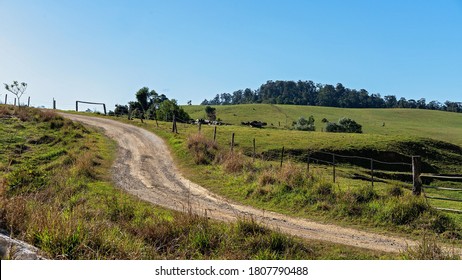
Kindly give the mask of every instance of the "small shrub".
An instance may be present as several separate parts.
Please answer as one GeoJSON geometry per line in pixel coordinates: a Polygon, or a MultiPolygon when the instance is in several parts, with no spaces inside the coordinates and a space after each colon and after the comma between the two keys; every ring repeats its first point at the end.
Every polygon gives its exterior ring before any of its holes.
{"type": "Polygon", "coordinates": [[[300,117],[294,125],[294,129],[302,131],[315,131],[315,127],[314,123],[315,121],[313,116],[312,115],[307,119],[303,117],[300,117]]]}
{"type": "Polygon", "coordinates": [[[188,148],[193,154],[194,160],[196,164],[210,164],[214,160],[218,150],[217,144],[213,141],[206,138],[201,134],[195,134],[189,136],[187,142],[188,148]]]}
{"type": "Polygon", "coordinates": [[[347,118],[341,118],[338,123],[334,123],[328,122],[326,125],[326,132],[335,132],[354,133],[362,133],[362,125],[359,124],[355,121],[351,119],[347,118]]]}

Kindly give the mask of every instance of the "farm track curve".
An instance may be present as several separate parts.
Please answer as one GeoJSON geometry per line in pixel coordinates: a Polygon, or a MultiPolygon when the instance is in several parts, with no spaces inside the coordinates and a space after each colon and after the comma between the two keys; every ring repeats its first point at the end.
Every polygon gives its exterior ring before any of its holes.
{"type": "Polygon", "coordinates": [[[302,238],[320,240],[380,251],[397,253],[403,251],[409,246],[416,246],[415,241],[397,237],[393,237],[330,224],[323,224],[306,219],[290,217],[286,215],[254,208],[230,201],[190,181],[182,176],[173,161],[168,148],[162,139],[156,135],[142,128],[108,119],[87,116],[61,113],[64,117],[95,127],[102,129],[107,136],[115,140],[118,145],[117,157],[112,168],[113,178],[115,185],[145,201],[171,209],[181,211],[191,211],[214,219],[228,222],[235,220],[239,217],[250,217],[271,228],[302,238]]]}

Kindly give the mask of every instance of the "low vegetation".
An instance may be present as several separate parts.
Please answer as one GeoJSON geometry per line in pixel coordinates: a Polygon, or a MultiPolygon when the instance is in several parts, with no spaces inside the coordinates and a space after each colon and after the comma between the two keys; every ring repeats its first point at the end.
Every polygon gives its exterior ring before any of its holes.
{"type": "MultiPolygon", "coordinates": [[[[103,137],[100,133],[63,118],[51,111],[7,106],[0,106],[0,227],[2,231],[40,248],[47,257],[55,259],[348,259],[393,258],[397,256],[315,241],[302,241],[268,229],[249,218],[241,217],[237,222],[230,225],[212,221],[192,213],[179,213],[155,207],[113,187],[108,176],[113,155],[114,143],[103,137]]],[[[208,168],[212,162],[220,162],[227,172],[245,173],[248,167],[239,165],[241,154],[230,155],[217,150],[213,157],[197,166],[208,168]]],[[[294,180],[288,173],[287,180],[294,180]]]]}
{"type": "MultiPolygon", "coordinates": [[[[352,178],[347,174],[357,172],[367,175],[367,169],[346,165],[337,167],[337,183],[332,183],[331,169],[324,165],[311,164],[309,172],[305,163],[301,163],[297,154],[287,154],[281,167],[277,159],[280,155],[280,149],[276,158],[264,157],[264,150],[272,149],[275,143],[284,143],[283,138],[292,140],[284,145],[299,145],[298,137],[307,132],[267,129],[261,130],[238,126],[219,127],[217,138],[213,147],[213,156],[205,163],[197,164],[191,157],[195,152],[186,137],[198,139],[203,143],[213,143],[213,127],[204,126],[198,134],[196,125],[180,125],[179,134],[171,134],[168,123],[161,123],[158,128],[149,123],[135,123],[151,130],[165,138],[170,144],[185,174],[194,181],[226,197],[261,208],[297,216],[366,228],[370,230],[396,232],[414,237],[428,233],[437,234],[439,239],[449,242],[462,239],[460,234],[462,223],[458,216],[438,211],[423,197],[416,197],[411,194],[409,183],[378,177],[372,188],[370,182],[352,178]],[[234,154],[240,164],[227,165],[223,155],[230,154],[230,138],[231,132],[237,132],[234,154]],[[256,159],[252,158],[251,138],[257,136],[264,140],[263,134],[268,136],[259,147],[256,159]],[[281,141],[277,140],[280,135],[281,141]]],[[[367,150],[362,145],[378,148],[398,147],[400,142],[405,143],[408,151],[419,147],[419,139],[413,140],[405,136],[399,141],[396,136],[381,136],[368,134],[352,135],[350,140],[344,139],[351,136],[342,133],[333,135],[329,140],[320,137],[328,133],[312,132],[309,145],[334,145],[338,139],[340,146],[350,145],[353,151],[367,150]],[[358,138],[371,140],[370,143],[358,142],[358,138]]],[[[420,143],[437,143],[427,139],[420,143]]],[[[433,151],[427,150],[429,158],[433,151]]]]}

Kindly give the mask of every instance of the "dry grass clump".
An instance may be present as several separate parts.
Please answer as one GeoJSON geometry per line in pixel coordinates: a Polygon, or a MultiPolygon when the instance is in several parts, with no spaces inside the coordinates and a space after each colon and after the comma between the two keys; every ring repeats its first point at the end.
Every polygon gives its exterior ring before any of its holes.
{"type": "Polygon", "coordinates": [[[258,178],[258,184],[261,186],[271,185],[276,183],[277,181],[274,170],[270,169],[266,169],[261,172],[259,177],[258,178]]]}
{"type": "Polygon", "coordinates": [[[14,110],[12,106],[3,105],[1,106],[0,107],[0,117],[3,118],[8,118],[12,115],[14,114],[14,110]]]}
{"type": "Polygon", "coordinates": [[[428,237],[427,234],[424,234],[421,241],[414,247],[408,247],[406,251],[402,255],[403,259],[414,260],[458,260],[461,258],[454,251],[452,252],[446,250],[439,245],[435,236],[431,237],[428,237]]]}
{"type": "Polygon", "coordinates": [[[60,116],[55,112],[51,110],[38,110],[37,114],[40,121],[47,122],[51,120],[58,119],[62,119],[62,117],[60,116]]]}
{"type": "Polygon", "coordinates": [[[192,152],[194,160],[196,164],[210,164],[214,160],[218,150],[218,145],[213,141],[208,139],[201,134],[194,134],[189,136],[187,141],[188,149],[192,152]]]}
{"type": "Polygon", "coordinates": [[[237,173],[247,169],[251,169],[252,165],[248,158],[240,152],[228,152],[224,154],[220,154],[220,156],[216,159],[217,163],[221,163],[225,171],[229,173],[237,173]]]}
{"type": "Polygon", "coordinates": [[[263,169],[260,173],[258,180],[259,185],[262,186],[276,184],[281,184],[291,189],[303,186],[310,177],[304,169],[296,164],[291,162],[289,162],[284,164],[282,168],[277,168],[271,167],[263,169]]]}
{"type": "Polygon", "coordinates": [[[307,176],[305,170],[298,165],[294,163],[290,162],[286,162],[283,166],[279,173],[278,180],[280,183],[285,185],[290,188],[294,188],[299,187],[303,185],[307,176]]]}

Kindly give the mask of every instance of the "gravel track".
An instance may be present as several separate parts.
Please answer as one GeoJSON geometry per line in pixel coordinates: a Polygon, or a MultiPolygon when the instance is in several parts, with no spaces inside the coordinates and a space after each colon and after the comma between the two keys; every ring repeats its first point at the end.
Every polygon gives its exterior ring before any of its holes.
{"type": "Polygon", "coordinates": [[[227,200],[192,182],[182,176],[174,164],[168,148],[161,138],[146,130],[138,127],[107,119],[62,113],[63,116],[72,120],[103,129],[105,134],[118,143],[118,154],[113,167],[113,178],[116,185],[130,193],[148,202],[178,211],[187,211],[191,210],[196,213],[206,215],[211,218],[223,221],[234,221],[237,217],[250,216],[267,226],[298,237],[320,240],[387,252],[403,252],[407,247],[417,245],[414,241],[396,237],[387,236],[335,225],[318,223],[307,219],[295,218],[273,212],[258,209],[227,200]]]}

